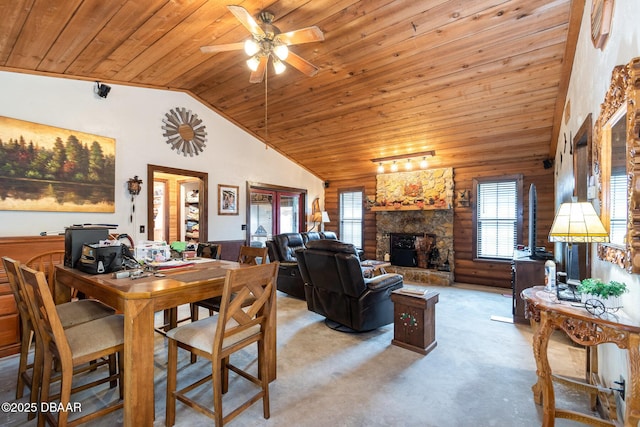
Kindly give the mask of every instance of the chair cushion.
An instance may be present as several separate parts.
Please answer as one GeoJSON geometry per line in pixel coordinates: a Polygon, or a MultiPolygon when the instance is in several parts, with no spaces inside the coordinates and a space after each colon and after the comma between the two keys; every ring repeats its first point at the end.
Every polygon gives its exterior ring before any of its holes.
{"type": "Polygon", "coordinates": [[[320,239],[322,240],[310,241],[307,243],[306,248],[311,249],[330,251],[336,253],[344,253],[358,255],[355,246],[349,243],[342,242],[337,240],[327,239],[320,239]]]}
{"type": "Polygon", "coordinates": [[[337,236],[335,232],[331,231],[325,231],[320,233],[322,239],[326,239],[337,240],[337,236]]]}
{"type": "MultiPolygon", "coordinates": [[[[166,334],[167,338],[183,343],[207,353],[212,353],[213,345],[219,315],[214,315],[195,322],[183,325],[170,330],[166,334]]],[[[223,347],[227,347],[236,343],[260,331],[260,325],[255,325],[224,340],[223,347]]],[[[228,329],[234,327],[239,324],[232,319],[227,322],[228,329]]]]}
{"type": "Polygon", "coordinates": [[[65,329],[65,334],[70,347],[74,360],[76,360],[100,351],[124,344],[124,315],[112,315],[81,324],[65,329]]]}
{"type": "Polygon", "coordinates": [[[304,232],[302,233],[301,234],[302,238],[305,245],[310,241],[319,240],[321,239],[321,236],[319,232],[304,232]]]}
{"type": "Polygon", "coordinates": [[[65,303],[55,306],[63,328],[67,328],[115,314],[115,310],[112,308],[96,300],[90,299],[84,299],[65,303]]]}
{"type": "Polygon", "coordinates": [[[304,248],[304,244],[301,233],[283,233],[285,234],[280,234],[273,237],[274,242],[277,247],[282,258],[278,261],[296,262],[295,251],[300,248],[304,248]]]}

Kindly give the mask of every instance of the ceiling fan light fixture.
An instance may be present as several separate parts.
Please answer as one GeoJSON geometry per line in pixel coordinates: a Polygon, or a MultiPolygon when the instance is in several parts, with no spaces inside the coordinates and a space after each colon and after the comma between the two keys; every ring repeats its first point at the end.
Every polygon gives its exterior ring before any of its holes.
{"type": "Polygon", "coordinates": [[[284,63],[282,62],[277,58],[273,58],[273,66],[276,74],[280,74],[285,71],[286,67],[284,63]]]}
{"type": "Polygon", "coordinates": [[[288,47],[284,44],[278,44],[280,45],[276,45],[273,49],[274,54],[281,60],[286,60],[288,56],[289,52],[288,47]]]}
{"type": "Polygon", "coordinates": [[[246,61],[247,65],[251,71],[255,71],[257,70],[260,63],[260,61],[257,55],[255,55],[246,61]]]}
{"type": "Polygon", "coordinates": [[[245,40],[244,47],[244,49],[245,53],[249,56],[253,56],[257,53],[259,52],[260,48],[259,44],[252,38],[245,40]]]}

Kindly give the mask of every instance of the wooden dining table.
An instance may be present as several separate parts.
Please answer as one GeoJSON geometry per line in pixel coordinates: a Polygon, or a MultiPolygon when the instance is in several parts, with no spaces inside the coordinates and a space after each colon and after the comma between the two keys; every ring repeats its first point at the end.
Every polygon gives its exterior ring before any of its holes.
{"type": "MultiPolygon", "coordinates": [[[[227,269],[243,267],[236,262],[211,260],[206,262],[195,262],[184,267],[160,271],[161,277],[154,275],[134,279],[128,278],[114,278],[112,274],[101,274],[93,275],[65,266],[57,266],[54,294],[57,302],[68,301],[70,290],[74,288],[85,295],[99,300],[111,306],[124,315],[125,320],[124,339],[124,426],[153,426],[154,413],[154,314],[159,311],[176,308],[181,305],[221,295],[227,269]]],[[[275,322],[275,304],[272,313],[272,333],[266,335],[266,344],[271,354],[268,375],[272,382],[276,376],[276,351],[275,322]]]]}

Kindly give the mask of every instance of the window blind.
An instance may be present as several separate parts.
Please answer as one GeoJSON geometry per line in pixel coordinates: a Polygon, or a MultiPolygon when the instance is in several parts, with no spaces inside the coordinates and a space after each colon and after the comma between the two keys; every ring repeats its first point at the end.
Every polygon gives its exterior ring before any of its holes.
{"type": "Polygon", "coordinates": [[[512,258],[517,238],[517,214],[518,200],[517,183],[514,179],[507,181],[500,181],[479,183],[477,187],[477,258],[512,258]]]}
{"type": "Polygon", "coordinates": [[[340,240],[352,244],[358,248],[362,248],[362,237],[363,205],[363,193],[360,191],[352,192],[340,192],[340,240]]]}
{"type": "Polygon", "coordinates": [[[625,244],[626,240],[627,222],[627,175],[624,174],[611,175],[610,182],[611,205],[610,216],[610,243],[625,244]]]}

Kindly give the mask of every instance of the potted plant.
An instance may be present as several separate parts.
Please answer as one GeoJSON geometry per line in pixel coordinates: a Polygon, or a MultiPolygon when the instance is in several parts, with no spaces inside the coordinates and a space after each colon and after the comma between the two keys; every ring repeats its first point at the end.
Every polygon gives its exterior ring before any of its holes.
{"type": "Polygon", "coordinates": [[[582,296],[582,302],[586,302],[591,299],[600,300],[606,308],[616,309],[621,307],[621,295],[627,291],[626,284],[618,281],[611,281],[607,283],[598,278],[588,278],[581,281],[578,290],[582,296]]]}

